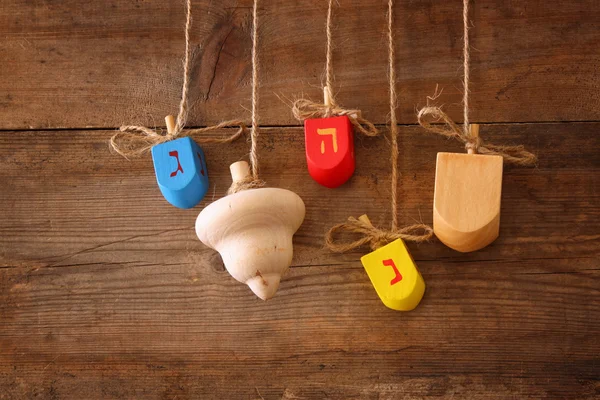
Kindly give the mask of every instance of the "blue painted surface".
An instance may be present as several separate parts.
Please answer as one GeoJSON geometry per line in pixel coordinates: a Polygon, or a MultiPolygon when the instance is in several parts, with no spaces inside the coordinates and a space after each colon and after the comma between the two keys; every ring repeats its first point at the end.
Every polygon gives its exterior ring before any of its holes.
{"type": "Polygon", "coordinates": [[[205,156],[201,148],[189,137],[184,137],[152,147],[152,156],[158,185],[165,199],[174,206],[185,209],[193,207],[199,203],[207,192],[209,185],[205,156]]]}

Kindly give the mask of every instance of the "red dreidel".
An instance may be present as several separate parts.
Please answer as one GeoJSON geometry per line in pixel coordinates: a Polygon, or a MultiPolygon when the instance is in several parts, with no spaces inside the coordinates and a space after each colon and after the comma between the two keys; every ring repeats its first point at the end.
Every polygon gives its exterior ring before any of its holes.
{"type": "MultiPolygon", "coordinates": [[[[348,116],[333,117],[304,120],[305,134],[305,144],[307,165],[310,176],[318,183],[329,188],[334,188],[343,184],[353,175],[355,168],[353,133],[352,125],[348,116]]],[[[324,86],[324,101],[326,106],[331,105],[329,86],[324,86]]]]}

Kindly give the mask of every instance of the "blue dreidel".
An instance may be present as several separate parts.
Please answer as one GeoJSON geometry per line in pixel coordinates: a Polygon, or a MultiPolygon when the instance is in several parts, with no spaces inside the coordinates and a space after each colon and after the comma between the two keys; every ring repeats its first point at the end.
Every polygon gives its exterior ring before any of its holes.
{"type": "MultiPolygon", "coordinates": [[[[152,156],[158,185],[165,199],[174,206],[185,209],[193,207],[200,202],[207,192],[209,185],[205,156],[201,148],[188,136],[178,139],[166,142],[152,147],[152,156]]],[[[173,132],[175,125],[173,116],[165,117],[169,134],[173,132]]]]}

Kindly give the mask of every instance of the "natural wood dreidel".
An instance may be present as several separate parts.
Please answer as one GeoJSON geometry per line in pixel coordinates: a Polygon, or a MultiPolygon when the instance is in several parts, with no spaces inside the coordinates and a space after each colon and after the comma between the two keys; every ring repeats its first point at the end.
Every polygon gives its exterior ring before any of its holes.
{"type": "MultiPolygon", "coordinates": [[[[500,211],[503,167],[503,156],[474,154],[473,150],[469,149],[468,154],[450,153],[437,153],[437,159],[433,214],[433,230],[437,237],[447,246],[461,252],[468,252],[478,250],[486,246],[495,240],[499,234],[500,211]]],[[[477,137],[479,133],[479,124],[470,124],[470,136],[477,137]]]]}
{"type": "MultiPolygon", "coordinates": [[[[224,197],[210,204],[201,211],[197,218],[195,227],[198,238],[207,246],[218,251],[228,272],[237,280],[248,285],[259,298],[266,300],[274,296],[279,286],[281,277],[288,269],[292,261],[293,253],[292,237],[305,219],[305,206],[301,198],[295,193],[288,190],[276,188],[258,188],[245,190],[224,197]]],[[[242,182],[250,176],[248,162],[241,161],[230,165],[231,174],[234,182],[242,182]]]]}
{"type": "MultiPolygon", "coordinates": [[[[381,301],[389,308],[401,311],[409,311],[414,309],[422,299],[425,289],[425,283],[402,239],[398,239],[362,257],[361,261],[381,301]]],[[[358,219],[369,224],[371,223],[365,214],[358,219]]]]}
{"type": "MultiPolygon", "coordinates": [[[[174,206],[185,209],[193,207],[200,202],[208,190],[209,184],[205,157],[202,149],[189,136],[169,141],[153,146],[151,150],[157,183],[165,199],[174,206]]],[[[168,132],[172,134],[175,127],[174,117],[170,115],[165,118],[168,132]]]]}
{"type": "MultiPolygon", "coordinates": [[[[348,116],[342,116],[313,119],[306,119],[304,123],[305,129],[305,147],[308,171],[312,178],[321,185],[331,188],[337,187],[343,184],[353,175],[355,168],[353,133],[352,125],[348,116]]],[[[325,86],[324,91],[325,104],[328,105],[330,101],[329,88],[325,86]]]]}

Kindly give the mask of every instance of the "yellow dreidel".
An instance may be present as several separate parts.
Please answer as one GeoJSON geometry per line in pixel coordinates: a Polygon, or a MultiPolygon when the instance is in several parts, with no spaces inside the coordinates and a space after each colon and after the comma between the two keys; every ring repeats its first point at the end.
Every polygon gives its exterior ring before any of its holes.
{"type": "MultiPolygon", "coordinates": [[[[425,283],[402,239],[398,239],[362,257],[361,261],[381,301],[389,308],[401,311],[409,311],[414,309],[422,299],[425,289],[425,283]]],[[[362,215],[358,219],[365,223],[372,225],[366,215],[362,215]]]]}
{"type": "MultiPolygon", "coordinates": [[[[433,214],[433,230],[437,237],[447,246],[461,252],[468,252],[478,250],[493,242],[499,236],[500,211],[503,165],[503,157],[495,155],[475,155],[473,150],[469,149],[467,154],[438,152],[437,157],[433,214]]],[[[472,137],[479,137],[479,124],[470,124],[470,133],[472,137]]]]}

